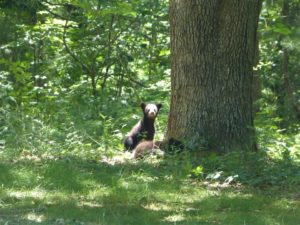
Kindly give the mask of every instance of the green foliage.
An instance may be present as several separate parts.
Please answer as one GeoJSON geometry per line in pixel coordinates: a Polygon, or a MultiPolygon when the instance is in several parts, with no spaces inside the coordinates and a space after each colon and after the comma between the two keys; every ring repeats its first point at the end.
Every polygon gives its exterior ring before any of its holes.
{"type": "Polygon", "coordinates": [[[191,173],[192,173],[193,176],[199,177],[203,176],[203,167],[201,166],[197,166],[196,168],[192,169],[191,173]]]}
{"type": "MultiPolygon", "coordinates": [[[[2,105],[0,130],[2,135],[2,141],[8,151],[18,151],[23,149],[40,154],[73,154],[80,155],[83,151],[88,152],[96,158],[103,154],[111,154],[116,151],[123,150],[121,144],[124,135],[136,121],[141,114],[138,106],[141,101],[166,102],[170,86],[168,81],[161,81],[168,73],[168,63],[167,12],[166,1],[145,1],[141,3],[136,1],[73,1],[69,3],[62,3],[58,1],[27,1],[23,2],[16,0],[14,6],[5,1],[1,6],[4,10],[0,13],[0,23],[7,32],[2,32],[0,53],[2,57],[0,62],[1,88],[0,100],[2,105]],[[14,16],[17,12],[22,11],[24,7],[28,9],[35,8],[36,20],[33,24],[14,16]],[[157,17],[153,17],[152,10],[160,11],[157,17]],[[132,113],[136,114],[135,118],[127,120],[132,113]],[[158,86],[162,91],[157,92],[158,86]],[[10,26],[6,26],[8,20],[10,26]]],[[[166,123],[166,111],[162,115],[164,121],[160,128],[166,123]]]]}
{"type": "MultiPolygon", "coordinates": [[[[202,170],[198,177],[214,183],[215,182],[225,185],[234,184],[240,184],[263,188],[278,187],[291,187],[298,186],[300,181],[299,164],[295,162],[299,160],[299,149],[295,151],[286,150],[278,157],[277,149],[269,150],[269,155],[253,153],[251,154],[238,152],[227,154],[223,156],[214,155],[210,155],[201,162],[200,168],[203,168],[203,173],[202,170]],[[278,158],[273,155],[275,153],[278,158]]],[[[195,172],[199,166],[191,171],[194,176],[195,172]]]]}
{"type": "Polygon", "coordinates": [[[300,30],[299,15],[299,0],[289,1],[284,0],[282,1],[266,1],[262,10],[259,30],[260,32],[260,59],[257,68],[260,75],[262,94],[259,99],[258,104],[262,113],[266,113],[266,108],[273,108],[271,115],[278,119],[275,125],[289,132],[299,132],[299,115],[300,110],[298,106],[300,97],[299,95],[300,83],[299,77],[300,65],[296,55],[299,55],[299,34],[300,30]]]}

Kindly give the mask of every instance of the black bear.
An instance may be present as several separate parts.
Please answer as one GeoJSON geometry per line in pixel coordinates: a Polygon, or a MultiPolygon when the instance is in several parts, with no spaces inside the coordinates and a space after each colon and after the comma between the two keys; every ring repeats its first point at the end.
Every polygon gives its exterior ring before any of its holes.
{"type": "Polygon", "coordinates": [[[145,140],[150,141],[154,139],[155,130],[154,123],[159,111],[162,106],[161,104],[151,104],[141,103],[141,107],[143,111],[143,118],[136,124],[125,138],[124,143],[125,148],[128,150],[132,150],[137,146],[140,141],[144,139],[145,140]]]}

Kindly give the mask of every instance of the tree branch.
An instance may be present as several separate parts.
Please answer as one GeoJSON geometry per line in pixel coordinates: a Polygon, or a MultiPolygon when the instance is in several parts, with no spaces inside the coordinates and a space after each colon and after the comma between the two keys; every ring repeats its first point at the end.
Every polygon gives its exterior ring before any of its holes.
{"type": "MultiPolygon", "coordinates": [[[[108,36],[108,46],[107,53],[104,60],[104,65],[108,63],[110,59],[112,48],[112,42],[111,37],[112,39],[112,33],[113,25],[115,17],[116,16],[112,15],[110,23],[109,31],[108,36]]],[[[106,70],[104,75],[104,79],[102,83],[101,88],[103,90],[106,84],[106,81],[108,77],[108,73],[110,68],[112,64],[110,63],[106,66],[106,70]]]]}
{"type": "Polygon", "coordinates": [[[66,50],[69,55],[77,62],[81,65],[81,67],[89,73],[91,72],[91,69],[85,64],[80,60],[76,54],[72,52],[67,44],[66,39],[66,32],[67,28],[68,20],[66,20],[64,28],[63,37],[63,43],[66,50]]]}
{"type": "Polygon", "coordinates": [[[138,81],[133,79],[134,78],[128,77],[125,78],[130,79],[128,80],[134,83],[139,85],[140,86],[147,88],[147,86],[142,83],[138,81]]]}

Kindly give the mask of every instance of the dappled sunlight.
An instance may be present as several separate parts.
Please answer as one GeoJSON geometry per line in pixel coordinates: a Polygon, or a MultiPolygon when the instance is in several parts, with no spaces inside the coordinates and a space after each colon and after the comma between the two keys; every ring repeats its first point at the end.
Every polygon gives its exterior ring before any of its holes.
{"type": "Polygon", "coordinates": [[[149,203],[143,206],[143,208],[148,209],[146,210],[158,211],[162,211],[160,210],[167,211],[172,211],[174,210],[174,206],[171,205],[167,203],[153,202],[154,203],[149,203]]]}
{"type": "Polygon", "coordinates": [[[10,197],[18,199],[22,199],[29,198],[36,199],[40,200],[45,198],[48,193],[44,190],[33,190],[15,191],[9,191],[8,189],[7,195],[10,197]]]}
{"type": "Polygon", "coordinates": [[[38,215],[34,213],[29,213],[23,217],[25,218],[23,219],[27,219],[29,221],[40,223],[46,220],[46,217],[43,215],[38,215]]]}
{"type": "Polygon", "coordinates": [[[100,162],[105,163],[110,165],[121,164],[128,163],[132,162],[133,157],[133,153],[129,152],[130,151],[126,151],[124,152],[120,152],[111,157],[103,156],[102,157],[100,161],[100,162]]]}
{"type": "MultiPolygon", "coordinates": [[[[221,156],[215,155],[207,156],[204,161],[198,160],[194,165],[193,155],[176,156],[161,158],[160,156],[150,155],[138,160],[128,159],[114,163],[75,156],[42,159],[38,164],[31,159],[21,159],[16,155],[17,160],[4,160],[0,165],[1,169],[0,178],[3,187],[0,193],[1,206],[0,211],[0,218],[4,213],[7,220],[16,221],[22,224],[49,224],[61,221],[66,224],[76,224],[84,220],[84,224],[120,224],[120,220],[127,224],[208,224],[234,224],[282,224],[285,220],[292,224],[296,221],[300,206],[297,200],[299,194],[297,189],[293,188],[290,195],[277,189],[258,189],[239,178],[236,174],[250,175],[250,181],[269,173],[266,163],[273,169],[269,172],[280,172],[286,168],[296,172],[298,167],[293,159],[272,160],[263,154],[265,161],[258,161],[256,156],[251,154],[241,159],[240,155],[234,153],[221,156]],[[190,175],[193,167],[201,168],[198,170],[199,177],[190,175]],[[258,167],[256,171],[247,166],[252,162],[258,167]]],[[[126,153],[119,153],[119,156],[127,158],[126,153]]],[[[108,160],[115,160],[113,156],[108,160]]],[[[294,186],[287,186],[289,189],[294,186]]]]}
{"type": "Polygon", "coordinates": [[[95,202],[81,201],[77,203],[77,206],[83,208],[103,208],[104,206],[105,205],[101,204],[95,202]]]}
{"type": "Polygon", "coordinates": [[[168,216],[162,220],[170,222],[174,222],[173,223],[184,221],[184,219],[185,219],[183,215],[179,215],[175,214],[176,215],[172,215],[168,216]]]}
{"type": "MultiPolygon", "coordinates": [[[[105,163],[110,165],[121,164],[139,164],[141,161],[141,159],[134,159],[133,156],[133,152],[125,151],[123,152],[119,152],[114,155],[110,157],[106,156],[102,156],[102,157],[100,160],[101,163],[105,163]]],[[[152,166],[157,166],[161,163],[163,155],[163,153],[161,150],[158,155],[160,157],[156,157],[158,156],[153,154],[146,155],[142,161],[143,164],[148,164],[152,166]]]]}
{"type": "Polygon", "coordinates": [[[291,201],[280,197],[275,198],[247,187],[234,184],[223,187],[211,181],[211,185],[200,180],[192,180],[185,175],[179,177],[176,170],[172,171],[172,165],[167,165],[162,160],[160,164],[146,163],[142,160],[132,163],[125,163],[112,165],[104,163],[91,162],[77,158],[70,158],[69,160],[49,161],[44,161],[42,166],[30,163],[22,163],[22,168],[15,164],[5,163],[6,172],[15,174],[15,183],[22,182],[21,171],[34,171],[34,173],[26,173],[27,179],[34,181],[29,188],[25,189],[18,185],[13,188],[6,187],[0,196],[2,200],[0,214],[4,214],[13,221],[17,221],[15,216],[22,219],[23,224],[47,223],[61,221],[71,225],[75,221],[96,224],[102,223],[107,224],[120,224],[120,220],[127,224],[168,224],[172,223],[197,224],[229,224],[230,220],[239,221],[233,224],[263,224],[267,222],[282,224],[278,221],[296,220],[300,206],[296,199],[291,201]],[[238,215],[244,215],[244,220],[237,219],[238,215]],[[38,183],[33,177],[40,176],[38,183]],[[255,215],[259,215],[265,219],[258,219],[255,215]],[[61,168],[56,172],[54,168],[61,168]],[[67,176],[72,175],[72,180],[67,176]]]}

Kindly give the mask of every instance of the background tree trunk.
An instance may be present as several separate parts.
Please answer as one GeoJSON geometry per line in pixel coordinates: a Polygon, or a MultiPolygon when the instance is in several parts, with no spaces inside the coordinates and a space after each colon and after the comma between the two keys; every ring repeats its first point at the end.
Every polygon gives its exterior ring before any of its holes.
{"type": "MultiPolygon", "coordinates": [[[[287,47],[283,46],[281,44],[283,37],[280,37],[279,43],[281,48],[282,48],[283,54],[283,63],[282,61],[283,67],[283,73],[284,95],[284,103],[289,110],[292,117],[296,119],[299,123],[300,121],[300,109],[295,98],[293,94],[294,90],[290,80],[289,69],[289,51],[287,47]]],[[[284,19],[285,23],[289,25],[289,18],[288,20],[289,14],[289,2],[288,0],[284,0],[283,2],[282,11],[283,21],[284,19]]]]}
{"type": "Polygon", "coordinates": [[[207,143],[207,147],[219,150],[226,150],[255,147],[252,111],[252,91],[253,69],[257,39],[258,18],[261,6],[261,0],[248,0],[244,1],[236,0],[212,0],[208,1],[196,0],[170,0],[171,42],[172,69],[171,78],[171,105],[166,139],[173,138],[177,140],[194,140],[207,143]]]}

